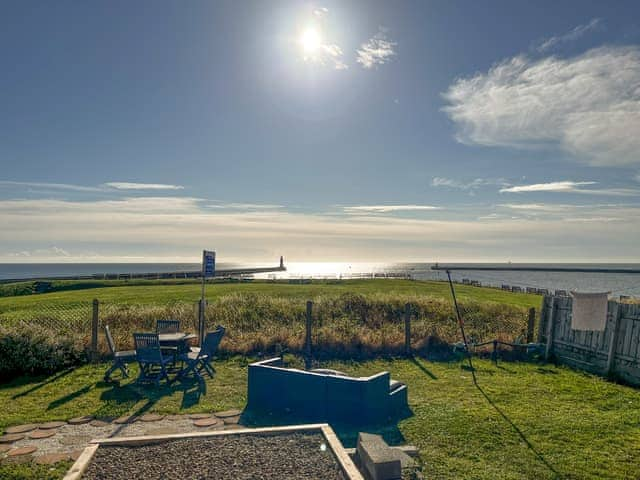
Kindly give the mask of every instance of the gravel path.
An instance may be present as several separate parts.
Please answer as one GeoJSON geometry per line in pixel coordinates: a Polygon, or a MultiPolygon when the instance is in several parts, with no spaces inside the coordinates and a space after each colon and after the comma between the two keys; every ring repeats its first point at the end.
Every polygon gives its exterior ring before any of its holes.
{"type": "Polygon", "coordinates": [[[336,459],[320,433],[249,434],[195,439],[183,439],[170,441],[159,444],[134,447],[112,446],[100,446],[83,478],[91,480],[118,480],[172,478],[184,480],[227,479],[240,480],[274,479],[285,480],[346,480],[336,459]]]}

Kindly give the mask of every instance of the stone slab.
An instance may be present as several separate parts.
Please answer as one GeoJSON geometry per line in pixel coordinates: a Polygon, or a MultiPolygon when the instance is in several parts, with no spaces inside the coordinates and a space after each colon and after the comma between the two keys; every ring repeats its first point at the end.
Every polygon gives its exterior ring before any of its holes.
{"type": "Polygon", "coordinates": [[[232,409],[226,411],[218,412],[214,414],[216,417],[224,419],[224,418],[231,417],[240,416],[242,413],[242,411],[236,409],[232,409]]]}
{"type": "Polygon", "coordinates": [[[35,458],[35,463],[39,464],[52,465],[59,462],[64,461],[68,461],[72,459],[69,453],[53,453],[39,456],[35,458]]]}
{"type": "Polygon", "coordinates": [[[145,414],[140,417],[139,420],[143,422],[153,422],[162,420],[164,417],[164,415],[154,414],[145,414]]]}
{"type": "Polygon", "coordinates": [[[46,430],[42,430],[38,429],[31,432],[29,432],[28,437],[31,439],[42,439],[51,437],[55,435],[56,435],[56,431],[52,429],[46,430]]]}
{"type": "Polygon", "coordinates": [[[36,429],[39,426],[36,424],[23,424],[25,425],[20,425],[9,427],[5,429],[5,433],[10,434],[14,434],[25,433],[36,429]]]}
{"type": "Polygon", "coordinates": [[[235,416],[231,417],[227,417],[223,418],[223,422],[228,425],[238,424],[240,420],[240,416],[235,416]]]}
{"type": "Polygon", "coordinates": [[[0,444],[3,444],[12,443],[23,439],[26,436],[23,434],[14,433],[16,434],[7,434],[0,436],[0,444]]]}
{"type": "Polygon", "coordinates": [[[129,424],[133,423],[138,420],[138,417],[134,415],[125,415],[117,418],[112,422],[115,424],[120,424],[118,425],[125,424],[129,424]]]}
{"type": "Polygon", "coordinates": [[[66,435],[59,439],[60,443],[64,445],[77,446],[84,446],[90,442],[94,438],[90,435],[66,435]]]}
{"type": "Polygon", "coordinates": [[[10,445],[6,444],[2,444],[1,446],[0,444],[0,454],[4,453],[8,451],[12,448],[10,445]]]}
{"type": "Polygon", "coordinates": [[[380,435],[369,434],[360,432],[359,434],[356,449],[357,459],[361,466],[372,480],[396,480],[402,478],[402,473],[401,462],[394,450],[386,444],[380,435]]]}
{"type": "Polygon", "coordinates": [[[51,422],[46,422],[39,425],[38,428],[43,430],[59,428],[67,424],[63,421],[49,421],[51,422]]]}
{"type": "Polygon", "coordinates": [[[211,418],[212,416],[211,414],[201,413],[194,413],[196,414],[192,414],[188,415],[188,418],[194,420],[204,419],[207,418],[211,418]]]}
{"type": "Polygon", "coordinates": [[[93,419],[95,420],[93,420],[88,423],[92,426],[97,427],[104,427],[110,425],[109,423],[103,420],[93,419]]]}
{"type": "Polygon", "coordinates": [[[213,417],[208,417],[210,418],[206,418],[198,419],[193,422],[194,426],[199,427],[209,427],[217,425],[222,424],[222,421],[220,419],[213,417]]]}
{"type": "Polygon", "coordinates": [[[37,447],[32,445],[28,445],[10,450],[7,455],[11,457],[16,456],[29,455],[37,451],[37,447]]]}
{"type": "Polygon", "coordinates": [[[94,418],[93,416],[81,416],[83,417],[78,417],[70,419],[68,422],[71,425],[80,425],[85,424],[90,422],[95,419],[94,418]]]}

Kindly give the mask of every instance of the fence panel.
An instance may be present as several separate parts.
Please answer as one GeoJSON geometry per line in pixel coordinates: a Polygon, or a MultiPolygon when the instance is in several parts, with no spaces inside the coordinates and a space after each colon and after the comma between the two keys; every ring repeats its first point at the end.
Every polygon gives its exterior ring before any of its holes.
{"type": "Polygon", "coordinates": [[[29,327],[42,328],[51,332],[55,335],[73,334],[82,336],[89,340],[91,333],[92,302],[77,302],[76,303],[59,305],[54,303],[40,303],[28,305],[23,308],[13,306],[10,310],[0,311],[0,325],[13,325],[17,324],[29,327]]]}
{"type": "Polygon", "coordinates": [[[591,372],[606,375],[611,374],[633,384],[640,384],[640,305],[622,304],[612,301],[608,305],[608,312],[604,332],[572,330],[571,325],[572,298],[546,296],[543,302],[543,312],[540,323],[539,342],[547,344],[547,351],[561,362],[591,372]]]}

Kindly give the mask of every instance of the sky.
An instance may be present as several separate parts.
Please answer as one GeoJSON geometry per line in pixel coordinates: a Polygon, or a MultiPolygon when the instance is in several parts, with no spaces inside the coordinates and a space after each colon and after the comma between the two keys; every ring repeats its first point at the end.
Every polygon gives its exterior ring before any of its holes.
{"type": "Polygon", "coordinates": [[[274,261],[281,255],[292,261],[430,261],[639,262],[640,253],[640,4],[635,1],[600,2],[581,1],[324,1],[34,1],[2,1],[0,15],[0,262],[119,262],[198,261],[203,248],[216,250],[220,261],[274,261]]]}

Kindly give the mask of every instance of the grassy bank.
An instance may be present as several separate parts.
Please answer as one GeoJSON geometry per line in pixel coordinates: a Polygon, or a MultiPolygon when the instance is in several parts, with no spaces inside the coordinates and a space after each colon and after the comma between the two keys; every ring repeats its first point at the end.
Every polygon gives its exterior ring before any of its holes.
{"type": "MultiPolygon", "coordinates": [[[[480,479],[618,479],[635,478],[640,449],[640,394],[637,390],[607,382],[597,377],[550,365],[504,363],[496,367],[487,361],[476,360],[479,388],[472,383],[470,374],[456,362],[431,362],[416,360],[377,360],[361,362],[330,361],[322,365],[357,375],[366,375],[388,369],[394,377],[408,384],[410,406],[414,416],[379,431],[391,442],[412,443],[420,448],[426,478],[445,479],[469,478],[480,479]]],[[[208,412],[230,408],[242,408],[246,401],[246,364],[252,359],[236,357],[218,362],[216,379],[207,380],[206,393],[199,395],[190,384],[146,389],[127,383],[117,386],[105,384],[100,381],[106,365],[85,366],[51,377],[17,379],[0,387],[0,402],[4,407],[0,420],[0,428],[15,424],[70,418],[79,415],[115,416],[131,413],[154,412],[165,413],[208,412]]],[[[338,432],[347,446],[353,442],[355,433],[342,429],[338,432]]],[[[40,478],[36,474],[22,478],[40,478]]]]}

